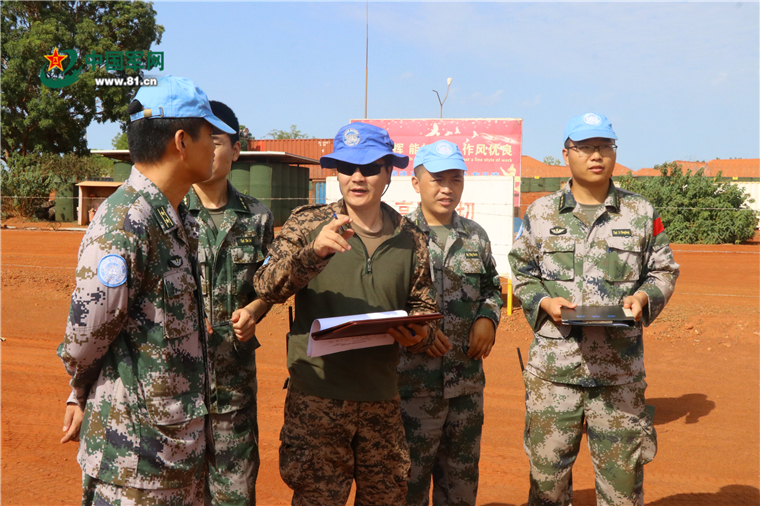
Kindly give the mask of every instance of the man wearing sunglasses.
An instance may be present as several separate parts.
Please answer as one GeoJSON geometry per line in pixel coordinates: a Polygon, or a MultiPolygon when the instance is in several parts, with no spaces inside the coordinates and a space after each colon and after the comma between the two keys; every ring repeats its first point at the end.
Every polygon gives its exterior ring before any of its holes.
{"type": "Polygon", "coordinates": [[[537,200],[526,211],[523,224],[509,256],[516,296],[520,299],[526,317],[535,332],[524,377],[526,392],[526,424],[523,444],[530,461],[529,506],[563,506],[572,503],[572,467],[578,453],[585,424],[590,453],[595,467],[597,505],[643,506],[643,468],[656,454],[656,435],[653,425],[654,407],[646,405],[642,328],[651,324],[672,295],[679,270],[669,246],[669,240],[656,209],[642,196],[617,188],[611,179],[616,159],[615,132],[606,116],[589,113],[572,118],[565,129],[563,156],[572,176],[564,189],[537,200]],[[634,327],[570,326],[562,324],[560,308],[580,305],[605,306],[621,305],[631,311],[637,323],[634,327]]]}
{"type": "Polygon", "coordinates": [[[344,505],[356,480],[356,505],[405,504],[410,463],[401,416],[397,369],[399,344],[416,353],[432,345],[437,325],[400,327],[389,331],[398,344],[346,351],[319,357],[309,357],[306,350],[311,323],[319,318],[404,309],[411,315],[438,311],[430,272],[426,236],[414,225],[380,200],[390,180],[392,167],[406,168],[409,158],[393,152],[394,144],[385,130],[365,123],[352,123],[340,129],[334,140],[334,152],[321,158],[322,167],[336,168],[343,199],[328,205],[311,205],[295,209],[270,247],[270,255],[255,276],[255,290],[265,303],[282,303],[295,293],[295,316],[288,344],[288,365],[290,376],[280,448],[280,470],[283,480],[294,492],[292,505],[344,505]]]}

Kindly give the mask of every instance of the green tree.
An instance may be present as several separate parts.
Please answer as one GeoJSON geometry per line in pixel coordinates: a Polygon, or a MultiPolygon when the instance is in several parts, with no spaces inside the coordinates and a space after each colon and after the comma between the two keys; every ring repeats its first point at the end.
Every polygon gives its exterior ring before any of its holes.
{"type": "Polygon", "coordinates": [[[547,156],[543,158],[543,163],[547,165],[559,166],[561,165],[561,161],[551,156],[547,156]]]}
{"type": "Polygon", "coordinates": [[[748,208],[748,204],[755,201],[740,187],[728,182],[719,182],[720,172],[715,178],[704,176],[704,167],[692,174],[691,170],[684,173],[681,164],[673,162],[654,166],[660,170],[661,175],[656,177],[635,177],[629,173],[619,178],[619,185],[623,188],[642,195],[646,198],[657,208],[670,239],[673,243],[698,244],[740,243],[753,237],[759,214],[748,208]]]}
{"type": "MultiPolygon", "coordinates": [[[[152,3],[137,2],[31,2],[4,2],[0,3],[2,19],[1,33],[3,42],[0,75],[2,119],[2,159],[7,161],[13,152],[24,156],[28,153],[88,153],[85,136],[87,127],[91,122],[124,121],[128,104],[136,91],[136,87],[95,87],[95,77],[123,77],[143,75],[143,70],[105,71],[105,65],[87,68],[76,83],[56,90],[43,85],[40,78],[41,69],[47,70],[48,60],[43,57],[58,47],[59,51],[73,50],[77,60],[69,72],[84,70],[86,54],[100,54],[105,58],[106,52],[149,51],[154,43],[159,45],[164,28],[156,23],[152,3]]],[[[55,78],[65,75],[54,68],[46,77],[55,78]]],[[[62,64],[65,70],[73,59],[69,56],[62,64]]]]}
{"type": "Polygon", "coordinates": [[[291,125],[290,131],[273,129],[266,135],[272,139],[306,139],[313,138],[302,132],[297,128],[297,125],[291,125]]]}
{"type": "Polygon", "coordinates": [[[121,150],[128,150],[129,148],[128,144],[128,140],[126,132],[121,132],[112,139],[111,144],[114,149],[121,150]]]}
{"type": "Polygon", "coordinates": [[[63,184],[113,175],[113,162],[99,155],[81,156],[70,153],[62,156],[55,154],[30,154],[23,156],[14,152],[7,161],[6,168],[0,170],[0,189],[2,193],[2,212],[4,217],[13,215],[32,216],[37,208],[48,199],[51,190],[59,188],[63,184]]]}

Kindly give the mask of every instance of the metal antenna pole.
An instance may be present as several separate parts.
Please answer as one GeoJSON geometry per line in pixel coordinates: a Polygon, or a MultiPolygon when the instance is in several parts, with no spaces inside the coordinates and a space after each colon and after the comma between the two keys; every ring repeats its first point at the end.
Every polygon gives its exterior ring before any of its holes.
{"type": "Polygon", "coordinates": [[[364,119],[367,119],[367,106],[368,84],[368,0],[367,0],[366,5],[366,39],[365,62],[365,94],[364,115],[364,119]]]}
{"type": "Polygon", "coordinates": [[[432,90],[436,93],[440,106],[440,118],[442,118],[443,105],[445,102],[447,98],[449,92],[449,88],[451,84],[452,80],[452,78],[448,78],[447,81],[447,89],[446,94],[443,100],[442,102],[439,94],[436,90],[432,90]]]}

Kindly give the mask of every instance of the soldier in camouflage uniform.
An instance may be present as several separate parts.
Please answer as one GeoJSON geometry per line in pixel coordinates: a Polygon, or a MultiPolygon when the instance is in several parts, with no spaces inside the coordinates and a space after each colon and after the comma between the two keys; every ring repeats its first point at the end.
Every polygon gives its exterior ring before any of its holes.
{"type": "Polygon", "coordinates": [[[222,134],[213,136],[216,147],[212,178],[194,185],[183,201],[200,225],[198,258],[205,312],[213,330],[209,337],[208,356],[210,371],[210,429],[207,435],[208,470],[206,475],[207,505],[242,505],[255,504],[255,487],[259,466],[257,411],[256,395],[257,389],[255,351],[260,345],[255,336],[256,324],[270,307],[258,298],[253,287],[253,276],[262,263],[273,238],[273,218],[269,209],[254,198],[237,191],[226,178],[240,153],[239,124],[234,112],[222,102],[210,101],[212,112],[234,130],[234,134],[222,134]]]}
{"type": "Polygon", "coordinates": [[[83,504],[135,505],[150,504],[175,505],[203,504],[204,423],[208,411],[206,346],[196,268],[197,224],[181,201],[193,182],[209,179],[214,155],[213,132],[233,132],[212,113],[206,95],[189,80],[170,76],[159,79],[158,86],[141,88],[129,108],[130,120],[128,138],[134,167],[128,180],[101,205],[81,244],[74,291],[65,336],[57,351],[71,377],[72,392],[65,414],[63,443],[81,437],[78,459],[84,473],[83,504]]]}
{"type": "Polygon", "coordinates": [[[434,345],[424,353],[411,353],[403,349],[398,367],[402,414],[412,463],[407,502],[411,506],[425,506],[429,504],[431,474],[433,478],[433,503],[438,506],[475,505],[478,487],[480,446],[483,421],[483,391],[485,383],[482,361],[490,352],[499,322],[502,303],[500,283],[488,237],[484,229],[475,222],[459,216],[456,212],[464,186],[464,174],[467,169],[459,148],[449,141],[442,140],[423,147],[417,152],[412,182],[421,199],[421,205],[407,217],[429,236],[428,245],[438,305],[445,317],[434,345]]]}
{"type": "MultiPolygon", "coordinates": [[[[282,303],[295,293],[295,319],[289,339],[288,364],[291,380],[285,405],[285,421],[281,432],[280,470],[283,480],[294,492],[292,505],[345,505],[350,492],[352,481],[356,481],[356,505],[404,505],[410,464],[400,413],[397,376],[398,348],[396,343],[310,358],[306,347],[312,322],[319,318],[404,309],[411,314],[437,312],[430,274],[426,238],[414,225],[380,200],[383,190],[390,181],[391,166],[406,167],[409,157],[393,153],[393,142],[384,129],[361,123],[351,123],[336,134],[334,153],[321,158],[322,167],[336,167],[343,198],[334,204],[305,206],[295,210],[273,243],[264,266],[255,275],[255,288],[260,297],[268,303],[282,303]],[[352,228],[344,231],[340,228],[350,223],[352,228]]],[[[433,326],[412,325],[388,331],[399,344],[414,351],[426,349],[434,340],[433,326]]]]}
{"type": "Polygon", "coordinates": [[[644,197],[615,187],[611,177],[616,158],[615,134],[607,117],[590,113],[572,118],[565,129],[564,159],[573,177],[562,190],[537,200],[527,209],[521,230],[509,256],[515,291],[535,335],[524,377],[526,396],[525,450],[531,462],[529,505],[568,505],[572,503],[572,466],[579,451],[584,422],[596,476],[597,505],[643,505],[643,467],[656,453],[656,436],[653,424],[653,407],[646,405],[642,327],[651,324],[671,297],[679,271],[669,247],[669,240],[656,210],[644,197]],[[631,310],[638,323],[632,328],[561,325],[560,309],[578,305],[606,306],[620,305],[631,310]]]}

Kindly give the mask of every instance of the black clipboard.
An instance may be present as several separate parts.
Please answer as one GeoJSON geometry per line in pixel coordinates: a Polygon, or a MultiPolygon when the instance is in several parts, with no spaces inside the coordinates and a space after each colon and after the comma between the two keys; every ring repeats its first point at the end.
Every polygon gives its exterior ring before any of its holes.
{"type": "Polygon", "coordinates": [[[317,331],[311,334],[311,338],[315,341],[358,336],[386,334],[388,329],[411,324],[415,324],[424,325],[430,322],[443,319],[443,315],[439,313],[424,314],[400,317],[396,317],[346,322],[337,326],[317,331]]]}
{"type": "Polygon", "coordinates": [[[578,306],[573,309],[563,307],[561,310],[562,325],[585,326],[620,327],[634,327],[636,323],[632,313],[629,309],[625,309],[621,306],[578,306]]]}

